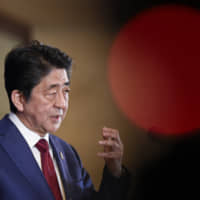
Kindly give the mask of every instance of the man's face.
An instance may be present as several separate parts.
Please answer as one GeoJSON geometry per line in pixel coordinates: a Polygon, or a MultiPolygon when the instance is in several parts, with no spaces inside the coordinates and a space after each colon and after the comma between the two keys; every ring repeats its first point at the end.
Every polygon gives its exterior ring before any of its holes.
{"type": "Polygon", "coordinates": [[[65,69],[53,69],[48,75],[44,77],[38,85],[34,87],[31,93],[30,99],[24,102],[23,109],[19,116],[25,125],[30,129],[42,135],[48,132],[54,132],[60,127],[61,123],[65,116],[68,109],[69,93],[70,88],[69,87],[69,80],[65,69]]]}

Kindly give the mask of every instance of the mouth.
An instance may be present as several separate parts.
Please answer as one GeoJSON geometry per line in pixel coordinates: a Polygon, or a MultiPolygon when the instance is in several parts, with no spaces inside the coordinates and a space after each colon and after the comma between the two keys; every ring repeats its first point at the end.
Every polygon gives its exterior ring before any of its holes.
{"type": "Polygon", "coordinates": [[[56,123],[60,122],[62,119],[62,115],[53,115],[55,116],[51,116],[52,121],[56,123]]]}

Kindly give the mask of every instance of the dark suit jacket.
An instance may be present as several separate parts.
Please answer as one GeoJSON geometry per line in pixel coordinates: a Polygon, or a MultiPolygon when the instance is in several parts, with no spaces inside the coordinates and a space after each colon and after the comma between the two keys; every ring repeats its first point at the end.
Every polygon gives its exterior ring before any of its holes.
{"type": "MultiPolygon", "coordinates": [[[[53,196],[41,171],[37,163],[34,158],[32,153],[24,139],[14,124],[9,119],[6,115],[0,122],[0,200],[54,200],[53,196]]],[[[83,200],[100,199],[104,200],[117,199],[125,199],[126,192],[128,186],[127,175],[123,176],[119,179],[112,177],[105,168],[104,171],[101,185],[99,191],[95,193],[90,177],[82,165],[78,155],[73,147],[54,135],[50,135],[50,142],[52,146],[54,155],[57,161],[67,200],[83,200]],[[60,152],[62,152],[63,156],[62,158],[60,152]]]]}

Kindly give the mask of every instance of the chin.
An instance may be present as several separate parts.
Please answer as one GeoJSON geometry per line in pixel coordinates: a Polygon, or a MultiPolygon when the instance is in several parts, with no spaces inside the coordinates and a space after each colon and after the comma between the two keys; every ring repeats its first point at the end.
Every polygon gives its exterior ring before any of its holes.
{"type": "Polygon", "coordinates": [[[47,129],[48,133],[52,133],[56,132],[59,128],[61,126],[58,126],[50,128],[47,129]]]}

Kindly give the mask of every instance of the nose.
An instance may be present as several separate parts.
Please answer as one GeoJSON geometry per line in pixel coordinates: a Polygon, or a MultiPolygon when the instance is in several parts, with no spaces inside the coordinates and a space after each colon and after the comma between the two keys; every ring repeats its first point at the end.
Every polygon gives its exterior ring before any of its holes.
{"type": "Polygon", "coordinates": [[[68,103],[68,97],[66,96],[61,92],[59,93],[58,93],[55,99],[55,105],[57,108],[64,109],[67,107],[68,103]]]}

